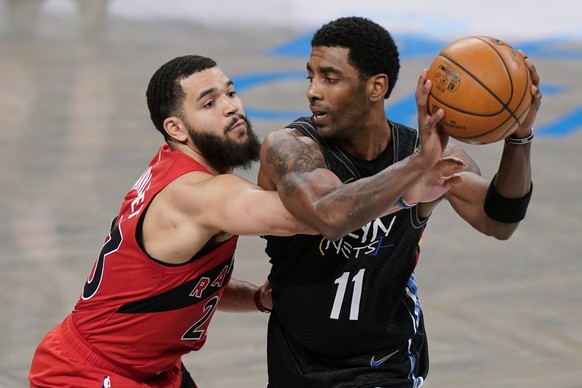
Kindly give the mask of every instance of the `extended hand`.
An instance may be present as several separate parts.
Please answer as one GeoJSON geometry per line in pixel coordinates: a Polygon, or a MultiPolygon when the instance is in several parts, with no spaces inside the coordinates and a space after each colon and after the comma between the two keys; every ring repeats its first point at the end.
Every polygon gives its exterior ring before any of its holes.
{"type": "Polygon", "coordinates": [[[463,178],[459,173],[465,170],[467,166],[462,160],[455,157],[450,156],[442,158],[403,196],[404,201],[410,204],[422,202],[431,202],[441,197],[454,185],[462,182],[463,178]]]}

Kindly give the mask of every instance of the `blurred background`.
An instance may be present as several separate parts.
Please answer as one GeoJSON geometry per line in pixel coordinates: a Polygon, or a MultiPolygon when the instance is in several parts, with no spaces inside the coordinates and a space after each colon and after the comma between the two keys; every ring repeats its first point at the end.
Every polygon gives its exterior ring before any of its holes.
{"type": "MultiPolygon", "coordinates": [[[[0,388],[25,387],[32,354],[42,337],[72,309],[125,193],[140,175],[163,140],[149,120],[144,93],[150,77],[161,64],[181,54],[200,54],[214,58],[233,80],[260,137],[307,113],[305,67],[311,34],[323,23],[340,16],[355,15],[370,17],[391,31],[400,47],[402,66],[400,78],[386,109],[390,118],[415,127],[414,91],[418,75],[449,42],[467,35],[491,35],[525,51],[534,61],[542,78],[543,105],[538,117],[533,147],[534,193],[528,216],[510,241],[500,242],[480,235],[460,220],[444,202],[430,219],[417,272],[431,350],[431,370],[426,388],[476,387],[582,387],[582,250],[579,239],[582,234],[582,155],[582,26],[579,21],[582,5],[566,0],[529,0],[470,2],[458,0],[390,2],[369,1],[295,0],[198,2],[181,0],[0,0],[0,327],[0,388]]],[[[184,360],[200,387],[266,387],[266,316],[258,313],[239,314],[217,313],[210,328],[206,347],[184,360]]],[[[233,276],[262,284],[269,270],[263,239],[241,237],[233,276]]],[[[479,164],[485,176],[492,177],[498,166],[502,143],[483,146],[462,145],[479,164]]],[[[257,169],[236,173],[255,182],[257,169]]]]}

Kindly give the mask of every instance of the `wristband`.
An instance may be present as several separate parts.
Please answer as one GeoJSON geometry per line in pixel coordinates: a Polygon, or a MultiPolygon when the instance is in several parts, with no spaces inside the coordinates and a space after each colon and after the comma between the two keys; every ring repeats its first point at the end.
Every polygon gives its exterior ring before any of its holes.
{"type": "Polygon", "coordinates": [[[531,183],[529,192],[524,196],[520,198],[507,198],[500,195],[493,184],[495,177],[491,182],[484,201],[484,210],[488,217],[496,221],[503,223],[515,223],[524,220],[531,197],[533,189],[533,183],[531,183]]]}
{"type": "Polygon", "coordinates": [[[508,144],[521,145],[531,143],[534,137],[534,131],[532,127],[532,132],[528,136],[524,138],[520,138],[512,137],[511,135],[505,138],[505,142],[508,144]]]}
{"type": "Polygon", "coordinates": [[[400,197],[397,201],[396,204],[402,209],[409,209],[415,206],[417,204],[409,204],[402,198],[404,197],[400,197]]]}
{"type": "Polygon", "coordinates": [[[254,296],[254,301],[255,305],[259,311],[267,314],[271,312],[272,310],[266,307],[261,303],[260,296],[260,292],[262,289],[262,287],[260,287],[255,291],[254,296]]]}

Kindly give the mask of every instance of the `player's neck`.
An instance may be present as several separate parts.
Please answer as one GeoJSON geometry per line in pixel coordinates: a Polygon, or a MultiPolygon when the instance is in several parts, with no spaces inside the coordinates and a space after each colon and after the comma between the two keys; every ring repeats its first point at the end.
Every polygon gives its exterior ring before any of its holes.
{"type": "Polygon", "coordinates": [[[175,149],[185,154],[195,160],[209,170],[212,175],[217,175],[231,173],[233,172],[233,168],[226,169],[221,167],[217,167],[209,161],[207,159],[196,147],[188,142],[183,143],[173,142],[170,146],[175,149]]]}
{"type": "Polygon", "coordinates": [[[390,125],[385,116],[382,121],[372,121],[365,124],[358,128],[356,134],[350,138],[336,142],[340,147],[347,152],[356,157],[363,160],[374,160],[384,151],[391,141],[391,130],[390,125]]]}

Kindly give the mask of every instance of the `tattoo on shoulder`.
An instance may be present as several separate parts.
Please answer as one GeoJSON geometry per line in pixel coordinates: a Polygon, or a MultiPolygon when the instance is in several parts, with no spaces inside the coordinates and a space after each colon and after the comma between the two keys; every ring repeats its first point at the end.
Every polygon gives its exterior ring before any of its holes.
{"type": "Polygon", "coordinates": [[[266,162],[272,166],[279,177],[291,172],[304,172],[311,171],[317,168],[325,167],[325,161],[322,154],[317,145],[310,145],[301,141],[293,140],[278,140],[271,145],[267,151],[266,158],[266,162]]]}
{"type": "Polygon", "coordinates": [[[291,195],[294,191],[296,187],[305,181],[308,177],[300,173],[316,170],[314,169],[326,167],[324,156],[316,143],[305,142],[294,138],[286,138],[274,141],[267,150],[265,162],[273,168],[278,179],[279,184],[282,184],[287,195],[291,195]]]}

